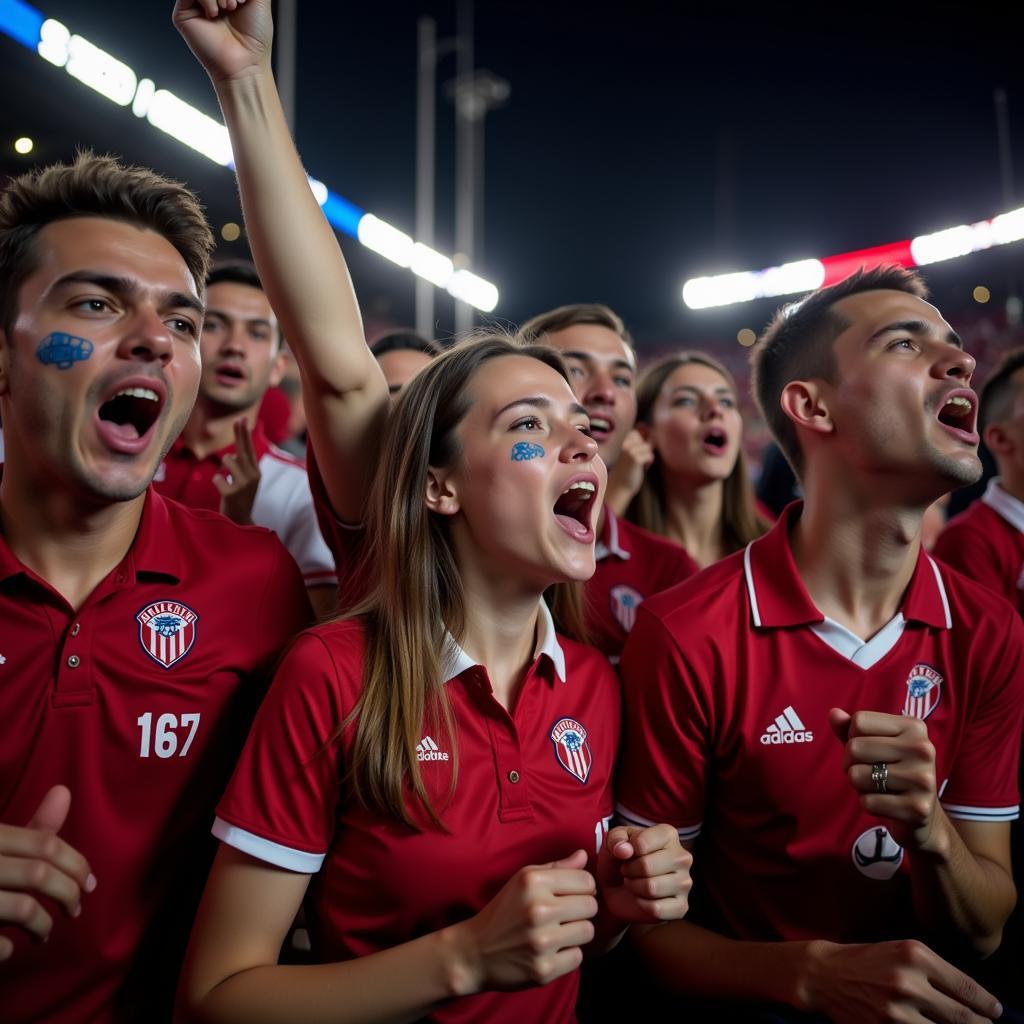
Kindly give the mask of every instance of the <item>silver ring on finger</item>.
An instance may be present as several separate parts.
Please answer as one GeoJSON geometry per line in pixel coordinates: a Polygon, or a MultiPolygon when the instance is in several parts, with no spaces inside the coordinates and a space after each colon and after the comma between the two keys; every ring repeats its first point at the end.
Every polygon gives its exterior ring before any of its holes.
{"type": "Polygon", "coordinates": [[[882,794],[887,793],[888,765],[886,762],[877,762],[872,765],[870,778],[876,792],[882,794]]]}

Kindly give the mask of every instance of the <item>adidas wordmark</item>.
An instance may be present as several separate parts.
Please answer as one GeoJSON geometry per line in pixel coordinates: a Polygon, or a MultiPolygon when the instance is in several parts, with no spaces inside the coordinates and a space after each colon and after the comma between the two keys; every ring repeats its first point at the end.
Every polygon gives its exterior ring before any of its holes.
{"type": "Polygon", "coordinates": [[[812,730],[807,730],[792,706],[787,706],[762,735],[759,741],[765,745],[775,745],[799,743],[808,743],[813,741],[813,734],[812,730]]]}

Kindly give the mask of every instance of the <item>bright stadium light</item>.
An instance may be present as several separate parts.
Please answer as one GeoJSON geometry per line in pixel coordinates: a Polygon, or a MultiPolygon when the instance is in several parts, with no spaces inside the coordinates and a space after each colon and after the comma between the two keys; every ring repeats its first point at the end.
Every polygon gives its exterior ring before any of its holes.
{"type": "MultiPolygon", "coordinates": [[[[131,107],[132,113],[223,167],[233,167],[229,136],[226,127],[146,77],[140,78],[129,66],[22,0],[0,0],[0,32],[122,107],[131,107]]],[[[455,270],[452,260],[335,193],[322,182],[310,176],[310,186],[328,221],[336,230],[355,238],[374,251],[484,312],[491,312],[498,303],[498,289],[490,282],[466,270],[455,270]]]]}
{"type": "Polygon", "coordinates": [[[764,297],[771,297],[808,291],[838,282],[861,268],[869,269],[885,264],[895,264],[906,267],[925,266],[1024,239],[1024,207],[974,224],[956,226],[910,239],[815,260],[806,260],[760,271],[742,272],[690,279],[683,286],[683,300],[689,309],[700,309],[729,305],[764,297]]]}

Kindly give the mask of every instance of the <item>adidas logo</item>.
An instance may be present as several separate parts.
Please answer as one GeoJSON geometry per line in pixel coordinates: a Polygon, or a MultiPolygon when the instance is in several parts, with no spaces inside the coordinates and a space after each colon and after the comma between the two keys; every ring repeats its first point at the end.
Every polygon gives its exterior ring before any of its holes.
{"type": "Polygon", "coordinates": [[[441,751],[436,743],[430,736],[426,736],[416,747],[418,761],[450,761],[449,753],[441,751]]]}
{"type": "Polygon", "coordinates": [[[760,742],[765,745],[775,745],[799,743],[808,743],[813,741],[813,731],[807,730],[792,706],[787,706],[760,738],[760,742]]]}

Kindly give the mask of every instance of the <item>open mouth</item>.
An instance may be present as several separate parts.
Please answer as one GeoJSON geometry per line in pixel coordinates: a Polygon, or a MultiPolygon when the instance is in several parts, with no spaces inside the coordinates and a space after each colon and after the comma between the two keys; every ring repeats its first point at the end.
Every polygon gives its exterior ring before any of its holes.
{"type": "Polygon", "coordinates": [[[231,386],[245,381],[246,377],[245,373],[242,367],[235,364],[223,363],[215,367],[215,377],[219,383],[231,386]]]}
{"type": "Polygon", "coordinates": [[[976,446],[980,440],[976,430],[977,414],[977,397],[974,392],[968,389],[958,389],[947,394],[936,415],[940,424],[964,442],[976,446]]]}
{"type": "Polygon", "coordinates": [[[164,388],[142,384],[123,385],[100,405],[97,413],[101,437],[111,449],[128,454],[136,454],[148,445],[148,436],[159,417],[164,403],[164,388]]]}
{"type": "Polygon", "coordinates": [[[574,539],[584,543],[590,543],[595,539],[592,524],[592,513],[597,497],[597,481],[593,476],[576,477],[559,496],[554,505],[554,513],[556,520],[565,532],[574,539]]]}
{"type": "Polygon", "coordinates": [[[727,448],[728,442],[728,437],[725,431],[719,428],[711,428],[706,432],[702,438],[702,447],[709,453],[715,455],[723,454],[727,448]]]}
{"type": "Polygon", "coordinates": [[[590,415],[590,428],[591,434],[596,441],[600,444],[608,438],[613,432],[615,427],[614,423],[610,418],[600,415],[590,415]]]}

